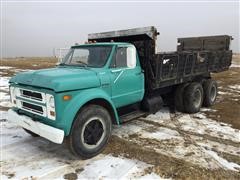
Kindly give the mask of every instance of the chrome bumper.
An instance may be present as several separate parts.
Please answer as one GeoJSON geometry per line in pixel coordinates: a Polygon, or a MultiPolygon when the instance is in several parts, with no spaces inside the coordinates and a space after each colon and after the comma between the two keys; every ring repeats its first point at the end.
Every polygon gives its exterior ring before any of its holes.
{"type": "Polygon", "coordinates": [[[41,123],[37,121],[33,121],[30,117],[24,115],[20,115],[11,109],[9,110],[8,111],[8,121],[9,121],[28,130],[32,131],[32,132],[53,142],[58,144],[62,144],[64,137],[64,131],[60,129],[55,128],[51,126],[41,123]]]}

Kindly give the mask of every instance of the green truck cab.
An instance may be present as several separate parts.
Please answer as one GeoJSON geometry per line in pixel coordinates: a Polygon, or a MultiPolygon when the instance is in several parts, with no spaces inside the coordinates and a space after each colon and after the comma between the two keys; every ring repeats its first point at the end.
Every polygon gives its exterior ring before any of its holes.
{"type": "MultiPolygon", "coordinates": [[[[54,135],[55,129],[52,129],[52,135],[51,140],[57,143],[62,143],[65,136],[69,136],[74,121],[78,116],[80,110],[91,108],[92,104],[96,111],[106,109],[101,109],[101,107],[107,108],[110,121],[108,125],[112,123],[120,124],[122,120],[118,117],[117,108],[138,102],[142,100],[144,95],[144,75],[140,66],[139,60],[134,46],[128,43],[95,43],[93,44],[87,44],[71,47],[70,51],[59,65],[55,68],[33,71],[19,74],[10,80],[10,84],[11,98],[16,110],[21,114],[25,114],[40,123],[53,127],[57,129],[57,133],[54,135]],[[58,133],[60,129],[62,132],[58,133]]],[[[22,126],[27,129],[32,130],[30,125],[33,123],[23,121],[22,126]]],[[[93,119],[92,125],[101,126],[99,123],[95,124],[93,119]]],[[[39,134],[38,131],[33,131],[34,133],[39,134]]],[[[44,137],[49,139],[47,135],[44,137]]]]}
{"type": "MultiPolygon", "coordinates": [[[[70,149],[73,153],[83,158],[89,158],[94,156],[101,152],[107,143],[112,131],[112,124],[120,125],[124,122],[149,113],[154,113],[160,109],[163,103],[162,95],[170,94],[174,96],[178,108],[191,113],[197,112],[204,103],[213,104],[216,98],[217,88],[216,83],[210,79],[210,73],[205,71],[201,73],[191,74],[185,77],[179,77],[169,78],[163,79],[167,75],[163,73],[157,80],[150,77],[151,71],[150,67],[144,62],[151,61],[149,54],[154,47],[150,46],[152,42],[156,40],[156,29],[152,27],[137,29],[91,35],[89,37],[89,43],[72,46],[67,54],[59,65],[54,68],[40,70],[21,73],[11,78],[9,82],[10,86],[11,101],[13,105],[12,109],[8,111],[9,116],[9,120],[24,128],[27,132],[35,136],[39,135],[53,142],[60,144],[66,139],[70,149]],[[138,43],[140,40],[149,46],[142,49],[138,43]],[[189,97],[186,98],[186,104],[183,96],[185,87],[189,97]],[[100,41],[98,42],[90,43],[92,39],[100,41]],[[157,83],[160,79],[163,83],[157,83]]],[[[167,63],[173,61],[176,55],[165,54],[160,57],[156,56],[156,61],[161,62],[161,70],[164,71],[164,65],[168,64],[168,68],[173,73],[170,68],[175,66],[167,63]]],[[[156,66],[154,69],[158,71],[160,67],[156,66]]]]}

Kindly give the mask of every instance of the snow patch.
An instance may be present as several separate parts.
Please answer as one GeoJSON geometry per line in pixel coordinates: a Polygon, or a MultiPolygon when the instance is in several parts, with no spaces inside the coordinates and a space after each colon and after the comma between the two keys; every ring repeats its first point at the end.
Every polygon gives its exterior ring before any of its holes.
{"type": "Polygon", "coordinates": [[[232,85],[228,86],[229,88],[233,89],[240,90],[240,85],[232,85]]]}
{"type": "Polygon", "coordinates": [[[4,101],[8,100],[9,102],[10,98],[10,95],[9,94],[4,92],[0,92],[0,101],[4,101]]]}
{"type": "Polygon", "coordinates": [[[8,86],[8,82],[10,78],[11,77],[0,77],[0,87],[8,86]]]}
{"type": "Polygon", "coordinates": [[[0,66],[0,70],[10,69],[14,67],[6,66],[0,66]]]}
{"type": "Polygon", "coordinates": [[[204,112],[216,112],[217,110],[209,108],[201,108],[201,111],[204,112]]]}
{"type": "Polygon", "coordinates": [[[221,95],[231,95],[232,93],[220,91],[218,91],[218,94],[221,95]]]}
{"type": "MultiPolygon", "coordinates": [[[[122,157],[115,157],[108,155],[100,159],[92,162],[87,165],[82,172],[78,175],[78,179],[129,179],[136,178],[140,177],[143,172],[145,168],[149,167],[151,166],[143,162],[136,160],[129,159],[122,157]]],[[[145,178],[153,179],[160,179],[160,177],[153,173],[150,174],[146,175],[145,174],[145,178]]]]}
{"type": "Polygon", "coordinates": [[[181,135],[177,132],[177,131],[162,127],[161,127],[156,130],[158,131],[152,132],[143,132],[141,133],[141,137],[146,138],[161,140],[174,139],[178,138],[181,139],[183,138],[179,136],[181,135]]]}
{"type": "Polygon", "coordinates": [[[159,121],[159,120],[161,121],[168,120],[172,119],[170,117],[170,113],[168,108],[162,108],[161,110],[154,114],[152,114],[146,117],[146,119],[150,119],[159,121]]]}
{"type": "MultiPolygon", "coordinates": [[[[224,139],[228,139],[233,141],[236,142],[240,142],[240,130],[232,128],[230,125],[226,124],[225,123],[223,127],[223,124],[213,120],[206,118],[207,117],[204,118],[202,113],[200,121],[199,119],[191,118],[190,115],[185,115],[179,118],[178,120],[180,123],[180,128],[186,131],[196,132],[200,134],[207,134],[216,137],[224,139]]],[[[197,115],[196,113],[193,117],[197,115]]]]}
{"type": "Polygon", "coordinates": [[[144,118],[140,118],[145,120],[148,121],[156,122],[158,123],[171,126],[172,127],[176,127],[172,122],[171,115],[169,109],[170,108],[165,107],[163,108],[156,113],[155,114],[151,114],[144,118]]]}
{"type": "Polygon", "coordinates": [[[119,126],[115,126],[115,128],[113,130],[113,134],[117,136],[122,138],[124,137],[128,137],[130,135],[135,134],[143,130],[143,128],[148,128],[146,127],[152,126],[145,123],[137,121],[134,122],[131,122],[123,124],[119,126]]]}
{"type": "Polygon", "coordinates": [[[225,168],[233,171],[239,171],[240,169],[240,165],[237,164],[232,162],[228,162],[227,160],[222,158],[219,156],[218,155],[216,152],[209,150],[205,150],[205,152],[211,156],[213,158],[220,164],[225,168]]]}
{"type": "Polygon", "coordinates": [[[224,143],[213,141],[205,139],[202,139],[196,136],[191,136],[191,138],[195,141],[197,145],[203,147],[205,149],[214,149],[214,151],[216,151],[220,153],[225,153],[237,156],[239,156],[240,150],[238,147],[233,146],[224,144],[224,143]]]}
{"type": "Polygon", "coordinates": [[[203,119],[207,117],[203,114],[199,113],[195,114],[192,116],[200,119],[203,119]]]}
{"type": "Polygon", "coordinates": [[[138,180],[157,180],[166,179],[164,178],[160,178],[157,174],[153,173],[145,175],[144,175],[140,177],[137,177],[138,180]]]}
{"type": "Polygon", "coordinates": [[[240,68],[240,64],[238,63],[234,64],[236,63],[232,63],[230,67],[233,67],[240,68]]]}
{"type": "MultiPolygon", "coordinates": [[[[195,119],[191,118],[189,114],[185,114],[187,115],[184,115],[178,119],[178,123],[179,122],[181,123],[179,124],[181,128],[182,129],[186,131],[191,131],[196,132],[202,134],[204,133],[204,129],[203,129],[200,127],[199,126],[198,120],[196,121],[195,119]]],[[[202,120],[203,119],[199,120],[202,121],[202,120]]]]}
{"type": "Polygon", "coordinates": [[[12,103],[8,101],[1,101],[0,104],[0,106],[7,107],[12,107],[12,103]]]}

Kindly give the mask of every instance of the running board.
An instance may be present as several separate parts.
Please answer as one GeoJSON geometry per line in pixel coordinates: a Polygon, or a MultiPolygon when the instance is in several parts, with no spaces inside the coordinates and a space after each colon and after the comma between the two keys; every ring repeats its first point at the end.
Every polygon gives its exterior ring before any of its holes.
{"type": "Polygon", "coordinates": [[[134,119],[141,117],[147,114],[146,112],[140,111],[135,111],[128,113],[121,116],[120,115],[120,119],[122,123],[133,120],[134,119]]]}

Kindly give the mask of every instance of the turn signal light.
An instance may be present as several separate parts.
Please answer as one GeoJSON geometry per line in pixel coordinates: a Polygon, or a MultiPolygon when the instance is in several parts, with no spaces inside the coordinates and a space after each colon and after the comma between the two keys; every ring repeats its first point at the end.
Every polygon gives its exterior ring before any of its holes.
{"type": "Polygon", "coordinates": [[[71,96],[69,95],[64,95],[63,98],[64,101],[67,101],[71,99],[71,96]]]}

